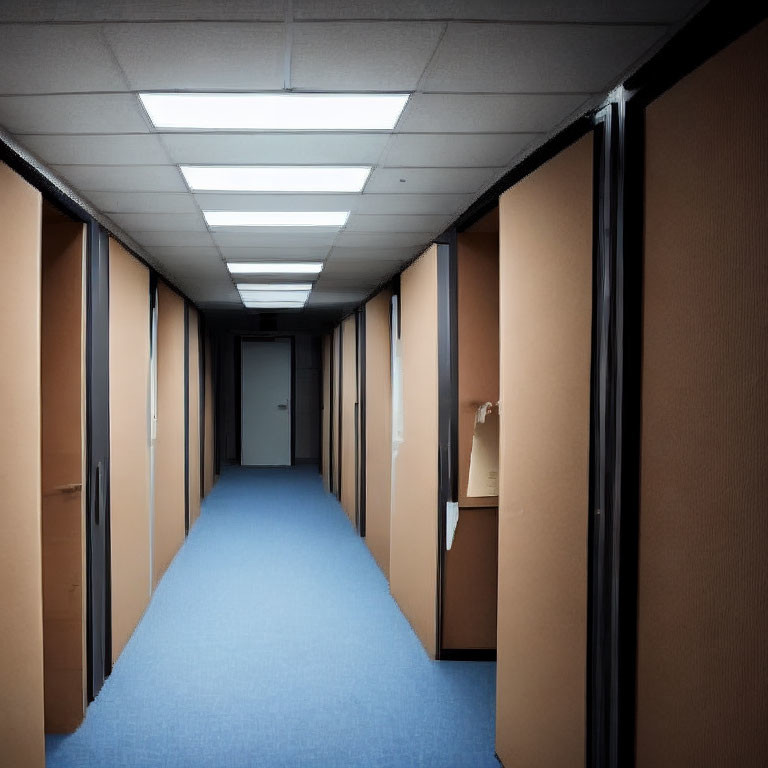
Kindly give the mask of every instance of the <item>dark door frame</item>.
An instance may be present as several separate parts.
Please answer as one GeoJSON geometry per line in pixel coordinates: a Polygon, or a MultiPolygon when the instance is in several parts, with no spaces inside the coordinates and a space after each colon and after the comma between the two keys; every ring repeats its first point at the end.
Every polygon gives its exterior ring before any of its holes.
{"type": "Polygon", "coordinates": [[[242,334],[235,337],[236,341],[234,346],[235,368],[235,375],[237,380],[236,395],[237,447],[236,449],[238,461],[242,463],[242,345],[247,342],[272,343],[278,340],[288,339],[290,343],[290,385],[291,389],[290,396],[290,467],[296,466],[295,453],[295,441],[296,430],[295,415],[296,369],[295,336],[291,335],[262,336],[242,334]]]}

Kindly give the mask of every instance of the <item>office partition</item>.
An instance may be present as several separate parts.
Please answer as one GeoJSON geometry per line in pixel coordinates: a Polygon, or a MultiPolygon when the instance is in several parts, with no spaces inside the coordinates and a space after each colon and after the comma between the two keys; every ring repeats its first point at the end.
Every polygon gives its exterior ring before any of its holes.
{"type": "Polygon", "coordinates": [[[768,762],[767,612],[768,579],[766,503],[768,496],[768,418],[767,414],[768,328],[768,129],[765,119],[768,88],[768,24],[764,22],[650,103],[645,112],[644,289],[642,312],[642,409],[638,571],[636,761],[638,768],[690,765],[762,766],[768,762]]]}
{"type": "Polygon", "coordinates": [[[10,764],[44,767],[44,717],[41,528],[40,347],[41,216],[42,201],[40,193],[4,164],[0,164],[0,267],[4,273],[0,285],[0,305],[11,322],[10,331],[0,335],[0,386],[4,407],[4,422],[0,442],[0,506],[2,510],[0,544],[0,574],[4,585],[0,631],[0,705],[4,714],[0,721],[0,752],[10,764]]]}
{"type": "Polygon", "coordinates": [[[384,289],[366,303],[364,308],[365,360],[365,452],[366,468],[364,489],[366,518],[365,536],[367,545],[379,566],[388,578],[390,567],[390,515],[391,493],[392,425],[391,359],[390,334],[390,308],[392,293],[391,289],[384,289]]]}
{"type": "Polygon", "coordinates": [[[592,259],[593,138],[590,134],[573,144],[500,196],[499,207],[500,229],[500,465],[498,642],[496,750],[503,763],[570,768],[583,763],[585,752],[587,626],[587,556],[589,493],[592,259]]]}
{"type": "Polygon", "coordinates": [[[185,450],[184,343],[184,299],[164,283],[158,281],[157,374],[157,420],[155,449],[153,544],[153,582],[157,584],[183,542],[185,533],[185,471],[184,462],[185,450]]]}
{"type": "Polygon", "coordinates": [[[342,507],[353,525],[356,525],[357,513],[357,452],[358,448],[357,431],[357,390],[358,370],[356,333],[357,329],[356,316],[354,313],[342,321],[340,333],[342,348],[341,362],[340,417],[340,500],[342,507]]]}
{"type": "Polygon", "coordinates": [[[402,442],[397,446],[393,464],[390,557],[390,586],[393,595],[430,657],[436,656],[438,468],[438,334],[437,245],[432,245],[402,273],[400,288],[400,345],[402,373],[402,442]]]}
{"type": "Polygon", "coordinates": [[[117,659],[140,619],[149,601],[152,587],[150,561],[150,450],[149,398],[150,376],[150,314],[149,269],[112,238],[110,244],[110,430],[111,518],[112,652],[113,661],[117,659]]]}

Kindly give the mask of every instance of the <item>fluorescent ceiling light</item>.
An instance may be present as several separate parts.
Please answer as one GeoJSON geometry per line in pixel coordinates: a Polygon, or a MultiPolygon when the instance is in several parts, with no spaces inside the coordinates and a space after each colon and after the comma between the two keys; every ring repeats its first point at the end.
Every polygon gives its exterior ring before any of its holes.
{"type": "Polygon", "coordinates": [[[244,304],[246,308],[301,308],[305,306],[305,302],[291,302],[287,301],[265,302],[252,302],[246,301],[244,304]]]}
{"type": "Polygon", "coordinates": [[[191,191],[283,192],[361,192],[371,171],[371,166],[198,166],[181,165],[180,169],[191,191]]]}
{"type": "Polygon", "coordinates": [[[237,283],[236,287],[240,291],[268,291],[272,290],[287,291],[310,291],[312,288],[312,283],[237,283]]]}
{"type": "Polygon", "coordinates": [[[300,130],[393,130],[410,94],[278,94],[270,93],[216,94],[179,94],[140,93],[139,97],[154,126],[161,129],[225,130],[229,131],[300,130]]]}
{"type": "Polygon", "coordinates": [[[323,262],[227,262],[228,270],[233,274],[287,274],[291,273],[304,274],[317,274],[323,269],[323,262]]]}
{"type": "Polygon", "coordinates": [[[308,299],[309,291],[302,292],[288,291],[269,291],[245,292],[240,292],[241,298],[245,301],[267,301],[271,302],[276,301],[286,301],[304,303],[308,299]]]}
{"type": "Polygon", "coordinates": [[[347,222],[349,211],[310,212],[304,211],[202,211],[208,225],[216,227],[303,227],[312,226],[341,227],[347,222]]]}

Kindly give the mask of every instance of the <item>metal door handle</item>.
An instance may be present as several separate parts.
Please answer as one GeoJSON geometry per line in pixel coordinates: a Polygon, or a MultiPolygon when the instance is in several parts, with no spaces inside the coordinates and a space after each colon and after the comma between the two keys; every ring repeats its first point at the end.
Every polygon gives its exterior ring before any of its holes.
{"type": "Polygon", "coordinates": [[[283,410],[287,410],[288,406],[287,404],[278,404],[277,408],[283,410]]]}

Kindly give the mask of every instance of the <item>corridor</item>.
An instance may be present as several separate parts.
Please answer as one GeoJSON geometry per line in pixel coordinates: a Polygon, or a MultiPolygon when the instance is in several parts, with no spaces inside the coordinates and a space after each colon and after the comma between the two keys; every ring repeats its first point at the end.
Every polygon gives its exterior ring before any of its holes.
{"type": "Polygon", "coordinates": [[[326,493],[315,468],[261,470],[229,467],[204,503],[203,513],[160,584],[145,615],[78,731],[68,736],[47,736],[47,768],[121,767],[152,768],[315,766],[324,768],[433,766],[437,768],[494,768],[495,663],[431,662],[389,593],[387,582],[333,496],[326,493]]]}

